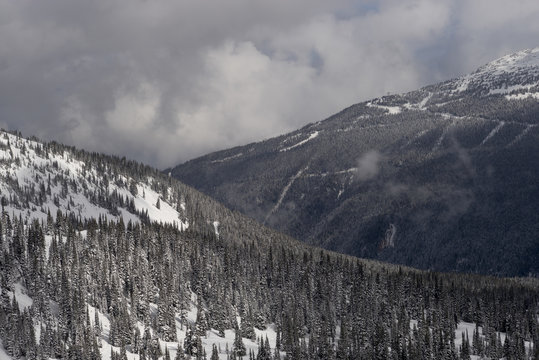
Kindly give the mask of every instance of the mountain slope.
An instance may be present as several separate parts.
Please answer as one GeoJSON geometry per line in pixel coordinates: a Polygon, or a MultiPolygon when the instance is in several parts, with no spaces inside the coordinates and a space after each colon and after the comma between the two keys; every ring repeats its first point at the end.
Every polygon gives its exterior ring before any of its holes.
{"type": "Polygon", "coordinates": [[[537,358],[539,338],[539,285],[537,279],[507,279],[426,272],[346,256],[311,247],[262,226],[240,214],[232,212],[201,193],[146,166],[110,156],[91,154],[54,143],[45,144],[0,132],[3,145],[0,178],[3,211],[0,217],[0,358],[47,359],[203,359],[255,358],[259,360],[280,359],[434,358],[468,359],[470,355],[492,358],[537,358]],[[472,341],[464,334],[474,332],[472,341]]]}
{"type": "MultiPolygon", "coordinates": [[[[82,220],[101,217],[111,220],[117,220],[121,217],[127,222],[153,221],[173,225],[181,229],[188,228],[188,222],[185,217],[185,201],[172,188],[162,187],[152,175],[128,177],[110,169],[113,164],[85,161],[84,157],[91,158],[92,154],[86,154],[79,160],[73,150],[56,144],[42,144],[34,140],[25,139],[17,135],[1,132],[0,137],[0,176],[3,180],[0,184],[0,193],[3,199],[4,210],[11,214],[29,219],[39,219],[46,220],[48,215],[55,216],[58,210],[65,213],[69,213],[82,220]]],[[[117,159],[125,166],[130,166],[125,160],[117,159]]]]}
{"type": "Polygon", "coordinates": [[[230,207],[308,243],[356,256],[372,258],[428,269],[474,272],[507,275],[539,275],[539,56],[539,48],[519,52],[496,60],[463,77],[404,94],[387,96],[354,105],[329,118],[276,138],[210,154],[165,171],[182,181],[214,197],[230,207]]]}

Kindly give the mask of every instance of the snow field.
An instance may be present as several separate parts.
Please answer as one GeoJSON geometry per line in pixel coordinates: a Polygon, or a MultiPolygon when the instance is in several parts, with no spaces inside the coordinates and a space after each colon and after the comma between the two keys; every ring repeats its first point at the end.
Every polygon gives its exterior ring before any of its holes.
{"type": "MultiPolygon", "coordinates": [[[[42,183],[47,184],[49,178],[53,179],[60,174],[76,184],[78,189],[87,188],[90,192],[99,190],[93,183],[86,180],[92,177],[103,182],[95,169],[88,169],[84,162],[74,159],[70,153],[66,151],[62,154],[49,154],[47,159],[44,154],[38,154],[35,149],[43,148],[40,143],[22,138],[5,132],[0,132],[0,159],[9,160],[4,164],[0,165],[0,176],[16,181],[21,188],[28,187],[39,188],[42,183]]],[[[101,216],[111,220],[118,220],[121,215],[126,222],[140,222],[138,216],[129,212],[124,208],[118,208],[120,216],[112,215],[109,211],[92,203],[80,192],[70,191],[68,197],[64,199],[60,195],[62,191],[62,184],[51,184],[51,193],[42,207],[30,202],[29,209],[22,210],[8,204],[5,209],[8,213],[28,219],[36,219],[46,222],[48,210],[54,219],[58,209],[65,213],[72,213],[83,218],[97,218],[101,216]],[[59,201],[56,205],[53,200],[56,196],[59,201]]],[[[146,212],[151,221],[174,225],[182,231],[188,227],[188,221],[182,221],[178,211],[150,187],[154,179],[149,178],[144,182],[137,185],[138,194],[134,197],[127,189],[112,182],[108,183],[108,191],[109,195],[116,192],[129,201],[133,200],[137,211],[146,212]],[[156,207],[158,199],[160,203],[159,209],[156,207]]],[[[8,198],[15,195],[13,189],[5,182],[0,182],[0,194],[8,198]]],[[[124,183],[130,184],[131,178],[121,177],[124,183]]],[[[185,202],[180,207],[185,211],[185,202]]]]}
{"type": "MultiPolygon", "coordinates": [[[[215,329],[206,332],[206,336],[201,338],[203,346],[206,352],[208,359],[211,355],[214,343],[220,351],[218,359],[227,360],[226,348],[231,353],[233,346],[235,335],[235,330],[225,330],[225,336],[221,337],[215,329]]],[[[102,329],[101,344],[101,355],[103,360],[110,360],[111,349],[119,354],[121,348],[110,345],[109,340],[110,326],[110,322],[107,316],[98,311],[98,317],[102,329]]],[[[166,349],[168,349],[171,359],[175,358],[179,344],[183,349],[183,345],[186,334],[185,325],[181,324],[181,314],[176,313],[176,327],[178,342],[168,342],[160,341],[161,350],[164,355],[166,349]]],[[[257,337],[262,336],[263,340],[267,337],[273,351],[276,344],[276,330],[273,324],[264,330],[254,329],[257,337]]],[[[192,325],[196,321],[197,310],[194,303],[184,318],[192,325]]],[[[251,350],[257,353],[259,345],[255,342],[249,339],[243,338],[247,353],[251,350]]],[[[93,327],[96,309],[88,304],[89,316],[93,327]]],[[[140,355],[131,353],[129,348],[125,348],[129,360],[138,360],[140,355]]],[[[137,325],[142,335],[145,330],[144,325],[138,321],[137,325]]],[[[152,311],[157,311],[157,306],[154,304],[150,304],[152,311]]]]}

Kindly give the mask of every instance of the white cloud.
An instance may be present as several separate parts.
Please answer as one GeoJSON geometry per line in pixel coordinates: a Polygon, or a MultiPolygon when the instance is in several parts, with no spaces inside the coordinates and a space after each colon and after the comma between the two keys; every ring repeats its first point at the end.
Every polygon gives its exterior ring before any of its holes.
{"type": "Polygon", "coordinates": [[[156,122],[159,113],[160,101],[159,89],[146,83],[141,83],[135,93],[119,93],[116,98],[114,109],[107,112],[105,116],[108,127],[112,130],[120,132],[133,133],[146,132],[151,133],[153,126],[156,122]],[[125,126],[128,122],[129,126],[125,126]]]}
{"type": "Polygon", "coordinates": [[[373,179],[377,176],[380,170],[380,163],[382,159],[382,155],[376,150],[371,150],[362,155],[359,159],[357,169],[355,173],[356,178],[360,181],[364,181],[373,179]]]}

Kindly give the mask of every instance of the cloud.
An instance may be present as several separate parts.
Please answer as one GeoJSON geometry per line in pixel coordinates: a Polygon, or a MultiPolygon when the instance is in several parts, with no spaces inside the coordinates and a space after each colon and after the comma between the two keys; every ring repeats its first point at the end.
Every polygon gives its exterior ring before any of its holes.
{"type": "Polygon", "coordinates": [[[355,173],[355,177],[360,181],[364,181],[373,179],[377,176],[380,170],[380,163],[382,159],[382,155],[376,150],[372,150],[362,155],[359,159],[357,169],[355,173]]]}
{"type": "Polygon", "coordinates": [[[539,6],[536,1],[521,1],[518,7],[498,0],[481,1],[447,0],[438,1],[406,0],[357,1],[343,0],[253,1],[249,0],[160,2],[152,1],[131,2],[126,0],[79,2],[56,0],[43,2],[0,0],[0,125],[46,139],[66,142],[86,149],[122,155],[161,167],[170,166],[208,152],[270,137],[322,119],[354,103],[382,95],[409,90],[468,72],[482,64],[506,53],[537,45],[539,6]]]}

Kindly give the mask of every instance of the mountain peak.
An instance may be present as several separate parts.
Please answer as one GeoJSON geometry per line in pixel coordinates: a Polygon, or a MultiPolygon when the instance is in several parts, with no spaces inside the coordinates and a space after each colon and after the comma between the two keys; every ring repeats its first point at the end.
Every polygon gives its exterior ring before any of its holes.
{"type": "Polygon", "coordinates": [[[529,92],[530,89],[539,85],[539,48],[528,49],[509,54],[488,63],[480,67],[475,71],[456,80],[451,82],[455,87],[454,91],[458,92],[467,91],[477,92],[484,95],[509,94],[514,91],[520,91],[529,92]]]}
{"type": "Polygon", "coordinates": [[[539,68],[539,47],[532,49],[528,49],[509,54],[488,63],[477,70],[476,73],[483,73],[487,72],[499,74],[518,71],[519,69],[539,68]]]}

